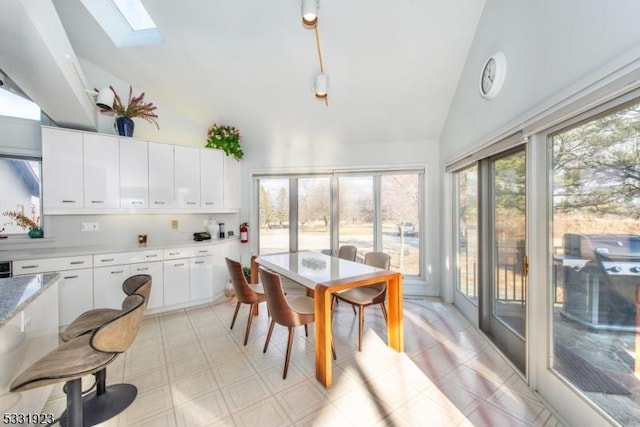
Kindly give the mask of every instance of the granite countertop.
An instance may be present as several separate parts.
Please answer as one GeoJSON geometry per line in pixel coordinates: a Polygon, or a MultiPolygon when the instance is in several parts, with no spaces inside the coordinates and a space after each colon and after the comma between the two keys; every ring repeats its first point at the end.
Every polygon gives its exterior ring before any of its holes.
{"type": "Polygon", "coordinates": [[[61,276],[57,273],[46,273],[6,278],[0,278],[0,327],[2,327],[27,306],[45,290],[60,280],[61,276]]]}
{"type": "Polygon", "coordinates": [[[178,240],[160,241],[143,245],[134,243],[76,246],[49,248],[28,249],[10,250],[0,250],[0,261],[11,261],[31,259],[50,258],[70,256],[76,256],[135,251],[154,250],[173,248],[216,245],[226,242],[239,240],[239,237],[232,237],[224,239],[214,239],[201,241],[185,240],[178,240]]]}

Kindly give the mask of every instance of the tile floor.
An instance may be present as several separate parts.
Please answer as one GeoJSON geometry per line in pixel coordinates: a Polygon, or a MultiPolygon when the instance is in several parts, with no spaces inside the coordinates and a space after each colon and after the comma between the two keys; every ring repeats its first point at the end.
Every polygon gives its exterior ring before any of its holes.
{"type": "MultiPolygon", "coordinates": [[[[358,322],[349,305],[342,303],[337,307],[333,325],[338,359],[334,363],[334,386],[326,390],[315,380],[313,350],[313,326],[306,339],[302,326],[297,330],[287,380],[282,379],[287,332],[286,328],[277,326],[266,354],[262,350],[269,322],[264,308],[255,319],[247,347],[242,345],[249,306],[242,306],[234,330],[229,329],[235,303],[235,299],[225,299],[209,305],[146,317],[134,345],[108,368],[108,383],[127,382],[138,386],[138,397],[125,412],[103,424],[107,426],[354,426],[555,426],[562,425],[514,371],[452,305],[443,303],[437,298],[405,299],[405,353],[397,353],[387,348],[384,322],[379,307],[368,307],[365,312],[365,339],[362,352],[357,351],[358,322]]],[[[66,404],[61,388],[56,386],[44,412],[62,413],[66,404]]]]}

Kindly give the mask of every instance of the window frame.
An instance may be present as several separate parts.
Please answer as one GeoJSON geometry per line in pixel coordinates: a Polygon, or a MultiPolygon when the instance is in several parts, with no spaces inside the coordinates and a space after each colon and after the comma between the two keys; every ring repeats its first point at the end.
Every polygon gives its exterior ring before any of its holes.
{"type": "MultiPolygon", "coordinates": [[[[254,172],[251,177],[253,192],[252,200],[255,205],[253,223],[259,224],[259,212],[260,208],[259,197],[260,179],[289,179],[289,251],[299,251],[298,232],[298,191],[297,180],[301,178],[309,178],[330,177],[330,225],[330,249],[333,255],[337,255],[339,243],[339,209],[338,205],[339,197],[339,177],[373,176],[374,218],[374,244],[375,250],[382,250],[381,182],[382,176],[387,175],[399,175],[418,174],[419,205],[418,210],[419,239],[418,274],[406,274],[405,279],[426,283],[427,272],[425,268],[426,264],[426,209],[425,205],[426,177],[426,168],[422,166],[418,167],[413,166],[404,168],[346,169],[335,170],[335,169],[313,171],[280,173],[276,172],[254,172]]],[[[260,242],[260,230],[258,225],[255,232],[255,243],[254,250],[259,254],[260,242]]]]}

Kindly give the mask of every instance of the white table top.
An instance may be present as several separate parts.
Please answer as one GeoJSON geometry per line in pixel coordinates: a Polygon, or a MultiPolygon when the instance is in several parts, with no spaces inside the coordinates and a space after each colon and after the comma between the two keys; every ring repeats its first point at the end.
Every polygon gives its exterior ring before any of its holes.
{"type": "Polygon", "coordinates": [[[293,280],[303,285],[313,289],[317,283],[326,283],[335,280],[353,278],[367,274],[378,272],[386,272],[386,270],[360,263],[350,261],[312,251],[301,251],[292,253],[287,252],[274,254],[262,255],[258,257],[256,261],[260,264],[293,280]]]}

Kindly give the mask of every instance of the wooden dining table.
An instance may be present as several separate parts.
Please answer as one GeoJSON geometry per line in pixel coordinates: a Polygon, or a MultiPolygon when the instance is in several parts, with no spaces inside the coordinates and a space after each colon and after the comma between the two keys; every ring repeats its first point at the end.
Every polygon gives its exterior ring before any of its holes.
{"type": "Polygon", "coordinates": [[[332,354],[331,350],[332,334],[331,322],[332,316],[331,309],[332,293],[352,288],[370,285],[385,281],[387,285],[388,335],[388,346],[399,352],[404,351],[402,277],[400,273],[378,268],[313,251],[301,251],[261,255],[255,260],[258,264],[304,286],[313,291],[315,304],[315,353],[316,379],[328,389],[332,384],[332,354]]]}

